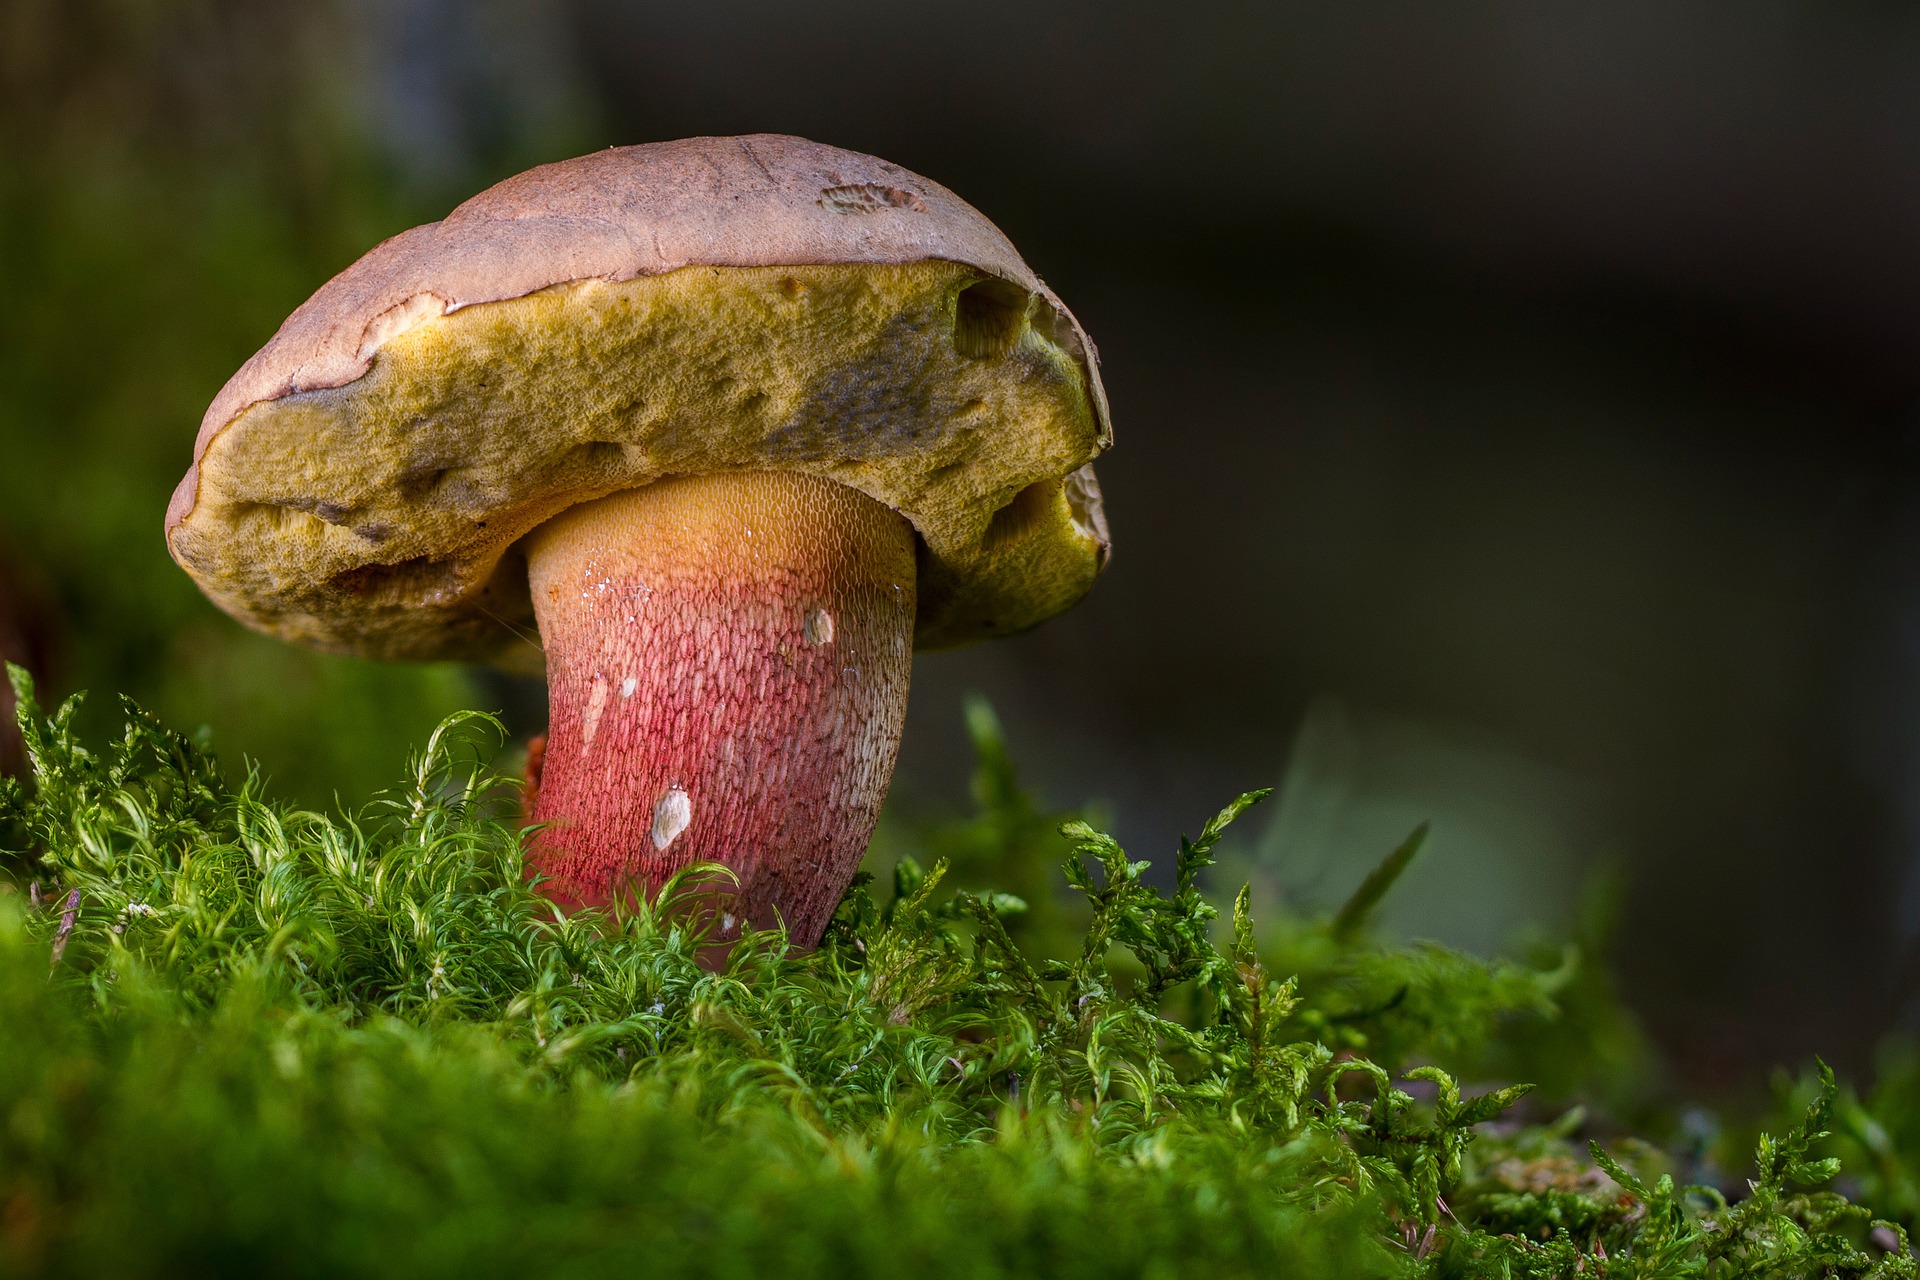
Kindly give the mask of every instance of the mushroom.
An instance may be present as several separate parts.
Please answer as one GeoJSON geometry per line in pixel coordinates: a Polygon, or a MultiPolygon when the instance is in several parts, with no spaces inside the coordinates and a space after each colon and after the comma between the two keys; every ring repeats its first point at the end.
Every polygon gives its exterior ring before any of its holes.
{"type": "Polygon", "coordinates": [[[547,673],[551,711],[528,862],[557,902],[599,906],[699,861],[733,869],[720,936],[782,922],[796,945],[815,945],[862,857],[889,781],[904,717],[911,653],[1030,628],[1081,598],[1105,563],[1109,542],[1091,462],[1111,441],[1093,348],[1079,325],[990,222],[947,190],[892,163],[795,138],[760,134],[620,148],[530,170],[379,246],[317,291],[214,399],[165,522],[170,552],[212,600],[249,626],[324,649],[392,659],[461,659],[547,673]]]}

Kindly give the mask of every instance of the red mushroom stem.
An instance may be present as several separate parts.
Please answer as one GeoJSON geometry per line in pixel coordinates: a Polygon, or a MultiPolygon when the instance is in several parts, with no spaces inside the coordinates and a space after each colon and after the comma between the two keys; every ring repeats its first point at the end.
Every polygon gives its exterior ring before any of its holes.
{"type": "Polygon", "coordinates": [[[794,944],[814,946],[859,865],[890,779],[907,699],[915,608],[914,537],[909,523],[882,504],[834,482],[786,472],[672,478],[570,509],[538,530],[529,547],[530,586],[548,662],[550,725],[532,817],[543,825],[529,857],[549,896],[566,905],[604,905],[633,890],[653,888],[694,862],[723,862],[740,880],[723,898],[717,941],[736,936],[742,920],[764,928],[783,921],[794,944]]]}

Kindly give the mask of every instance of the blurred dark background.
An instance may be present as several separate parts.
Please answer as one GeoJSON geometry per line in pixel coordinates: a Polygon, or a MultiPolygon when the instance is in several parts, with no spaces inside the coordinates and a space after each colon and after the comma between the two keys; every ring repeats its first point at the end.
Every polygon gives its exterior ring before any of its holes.
{"type": "Polygon", "coordinates": [[[960,698],[987,692],[1038,790],[1056,804],[1096,800],[1137,856],[1158,856],[1238,789],[1281,786],[1234,856],[1269,901],[1334,902],[1418,820],[1436,835],[1388,914],[1393,930],[1493,950],[1529,929],[1566,929],[1595,882],[1619,885],[1611,960],[1684,1090],[1735,1087],[1815,1051],[1857,1067],[1887,1029],[1914,1022],[1920,907],[1920,155],[1920,11],[1896,3],[1601,2],[971,4],[427,0],[0,0],[0,526],[60,614],[55,688],[129,692],[318,802],[364,799],[447,709],[477,701],[538,721],[527,690],[451,668],[393,668],[311,655],[248,635],[204,604],[164,555],[159,520],[207,400],[295,304],[374,242],[527,165],[606,145],[705,133],[787,131],[886,156],[954,188],[1002,225],[1100,342],[1119,444],[1101,466],[1117,543],[1114,565],[1088,602],[1026,638],[920,659],[895,804],[903,815],[962,803],[967,765],[960,698]]]}

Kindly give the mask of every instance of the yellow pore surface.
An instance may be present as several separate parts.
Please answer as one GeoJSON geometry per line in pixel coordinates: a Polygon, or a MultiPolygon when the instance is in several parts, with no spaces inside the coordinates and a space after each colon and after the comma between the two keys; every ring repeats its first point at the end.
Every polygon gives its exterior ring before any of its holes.
{"type": "Polygon", "coordinates": [[[537,668],[521,539],[566,508],[666,476],[773,470],[813,474],[855,488],[907,517],[922,544],[916,644],[935,647],[1024,629],[1067,607],[1092,585],[1101,549],[1077,486],[1062,482],[1103,447],[1084,372],[1046,304],[962,264],[933,261],[898,266],[698,267],[613,284],[594,279],[423,319],[383,340],[366,375],[341,388],[297,392],[247,408],[208,444],[194,510],[170,537],[175,555],[221,607],[261,630],[329,649],[392,658],[460,658],[537,668]]]}

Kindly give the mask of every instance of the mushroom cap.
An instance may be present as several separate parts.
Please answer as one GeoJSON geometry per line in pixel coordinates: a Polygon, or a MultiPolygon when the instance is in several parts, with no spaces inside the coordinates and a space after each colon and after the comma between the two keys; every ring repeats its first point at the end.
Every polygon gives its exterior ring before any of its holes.
{"type": "Polygon", "coordinates": [[[917,647],[940,647],[1030,627],[1078,600],[1104,565],[1109,542],[1091,461],[1112,439],[1093,346],[1077,322],[988,220],[945,188],[885,161],[787,136],[761,135],[623,147],[536,168],[479,193],[446,217],[387,240],[319,289],[227,383],[209,409],[165,522],[170,551],[213,601],[252,627],[326,649],[388,658],[452,658],[538,669],[521,538],[564,508],[669,475],[774,470],[812,473],[859,489],[905,515],[920,538],[917,647]]]}

